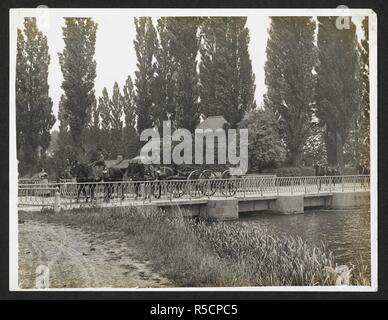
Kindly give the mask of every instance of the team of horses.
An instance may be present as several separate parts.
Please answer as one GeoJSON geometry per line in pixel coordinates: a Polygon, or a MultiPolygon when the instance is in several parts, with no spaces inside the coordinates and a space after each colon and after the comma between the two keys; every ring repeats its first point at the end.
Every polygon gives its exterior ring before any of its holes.
{"type": "MultiPolygon", "coordinates": [[[[75,179],[77,183],[76,198],[78,203],[82,193],[87,203],[89,199],[95,200],[95,192],[98,182],[104,182],[103,187],[104,201],[109,201],[116,190],[117,195],[123,200],[125,195],[122,185],[122,181],[145,181],[164,180],[176,176],[177,172],[172,172],[166,173],[151,166],[147,166],[141,163],[129,163],[128,168],[108,167],[101,163],[87,164],[75,161],[70,165],[68,165],[66,169],[60,172],[57,176],[57,183],[64,179],[75,179]]],[[[325,185],[331,182],[333,186],[340,182],[340,177],[341,173],[338,167],[332,167],[325,165],[315,165],[315,176],[327,176],[329,180],[324,180],[325,185]]],[[[137,198],[141,192],[141,184],[134,183],[134,192],[137,198]]],[[[369,174],[369,170],[364,166],[359,166],[358,171],[359,174],[369,174]]],[[[153,196],[160,197],[161,191],[157,184],[153,185],[158,190],[152,190],[153,196]]],[[[320,190],[322,186],[322,180],[318,178],[318,189],[320,190]]]]}
{"type": "MultiPolygon", "coordinates": [[[[77,202],[79,201],[81,194],[85,197],[87,203],[89,199],[94,200],[95,198],[95,192],[98,182],[104,182],[104,187],[103,192],[105,201],[108,201],[112,196],[116,187],[121,198],[124,199],[124,192],[121,181],[139,181],[151,179],[155,179],[156,173],[155,169],[150,173],[143,164],[135,163],[130,163],[127,168],[107,167],[101,164],[86,164],[75,161],[57,175],[57,182],[75,178],[77,185],[77,202]]],[[[140,194],[139,186],[135,185],[135,193],[140,194]]]]}

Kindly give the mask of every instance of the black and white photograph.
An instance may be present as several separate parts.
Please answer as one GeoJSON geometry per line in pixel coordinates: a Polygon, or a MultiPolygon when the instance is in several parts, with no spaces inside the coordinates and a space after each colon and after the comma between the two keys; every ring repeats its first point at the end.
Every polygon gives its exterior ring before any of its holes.
{"type": "Polygon", "coordinates": [[[10,8],[9,151],[10,291],[112,290],[133,291],[324,291],[377,292],[377,14],[371,9],[353,9],[345,6],[329,9],[136,9],[51,8],[43,4],[35,8],[10,8]]]}

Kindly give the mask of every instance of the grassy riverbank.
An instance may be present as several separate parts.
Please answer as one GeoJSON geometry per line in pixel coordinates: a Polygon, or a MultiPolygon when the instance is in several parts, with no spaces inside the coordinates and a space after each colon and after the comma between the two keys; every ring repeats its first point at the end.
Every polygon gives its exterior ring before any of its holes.
{"type": "MultiPolygon", "coordinates": [[[[138,248],[151,263],[153,268],[174,282],[176,286],[190,287],[213,286],[233,287],[240,286],[289,286],[334,285],[337,277],[331,269],[336,266],[332,254],[324,247],[311,247],[300,239],[281,237],[271,234],[265,229],[248,229],[234,223],[212,223],[184,218],[178,210],[170,217],[155,209],[117,208],[105,209],[81,209],[63,212],[56,214],[52,212],[33,213],[19,212],[19,219],[36,219],[49,223],[55,223],[87,228],[97,232],[119,231],[133,244],[138,248]]],[[[366,285],[370,282],[364,278],[364,270],[352,270],[351,285],[366,285]]]]}

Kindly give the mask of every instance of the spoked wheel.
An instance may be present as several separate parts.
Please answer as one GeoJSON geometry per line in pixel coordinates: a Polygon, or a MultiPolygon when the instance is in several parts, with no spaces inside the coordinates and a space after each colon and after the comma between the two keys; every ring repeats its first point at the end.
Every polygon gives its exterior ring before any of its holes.
{"type": "Polygon", "coordinates": [[[200,180],[205,180],[201,182],[203,193],[203,194],[207,196],[211,196],[215,194],[216,192],[216,185],[214,181],[217,177],[216,176],[212,170],[206,170],[202,171],[199,177],[200,180]]]}
{"type": "Polygon", "coordinates": [[[199,179],[201,172],[202,171],[196,170],[192,171],[191,171],[187,178],[187,180],[194,180],[199,179]]]}
{"type": "Polygon", "coordinates": [[[194,170],[188,175],[187,180],[190,180],[189,184],[187,186],[188,190],[187,191],[190,195],[192,197],[199,198],[203,196],[203,189],[202,185],[199,180],[199,178],[201,173],[202,172],[198,170],[194,170]]]}
{"type": "Polygon", "coordinates": [[[229,170],[227,170],[222,173],[221,179],[223,179],[222,193],[226,196],[233,196],[237,193],[237,189],[238,189],[237,183],[231,174],[229,170]]]}

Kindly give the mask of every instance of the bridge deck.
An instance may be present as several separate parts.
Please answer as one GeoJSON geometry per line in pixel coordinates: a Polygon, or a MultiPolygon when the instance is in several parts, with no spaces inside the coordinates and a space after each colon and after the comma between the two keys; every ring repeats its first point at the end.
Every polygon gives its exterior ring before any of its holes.
{"type": "MultiPolygon", "coordinates": [[[[241,195],[237,195],[233,197],[226,197],[218,196],[195,198],[170,198],[137,200],[133,199],[126,199],[122,200],[116,197],[108,201],[103,201],[103,196],[100,196],[99,201],[87,202],[83,199],[80,199],[79,203],[76,203],[75,199],[69,199],[61,198],[61,209],[82,208],[93,207],[93,206],[110,208],[113,207],[129,207],[154,206],[163,208],[164,207],[178,206],[180,207],[185,206],[206,205],[209,199],[214,200],[236,199],[240,202],[259,201],[276,201],[278,195],[275,191],[274,193],[262,195],[259,193],[255,194],[241,195]]],[[[19,205],[19,210],[28,211],[39,211],[46,207],[52,207],[52,203],[54,202],[54,197],[46,197],[44,203],[41,202],[41,198],[37,197],[34,205],[19,205]]],[[[331,192],[312,192],[308,193],[298,192],[294,192],[293,195],[302,195],[306,198],[322,197],[331,197],[335,192],[348,193],[353,193],[353,190],[339,191],[334,190],[331,192]]],[[[291,193],[279,193],[279,195],[289,195],[291,193]]]]}
{"type": "Polygon", "coordinates": [[[313,204],[317,202],[316,197],[328,197],[335,193],[342,193],[369,190],[370,176],[302,177],[284,177],[278,178],[270,176],[247,177],[224,179],[169,180],[153,181],[133,181],[86,183],[66,183],[18,184],[18,207],[22,210],[38,210],[49,207],[67,209],[86,207],[145,206],[152,205],[160,207],[177,206],[193,206],[204,205],[210,200],[216,200],[235,199],[242,203],[252,201],[273,201],[279,197],[303,195],[306,199],[312,198],[306,202],[313,204]],[[93,198],[93,201],[86,202],[87,198],[93,198]],[[79,195],[79,201],[75,201],[79,195]]]}

